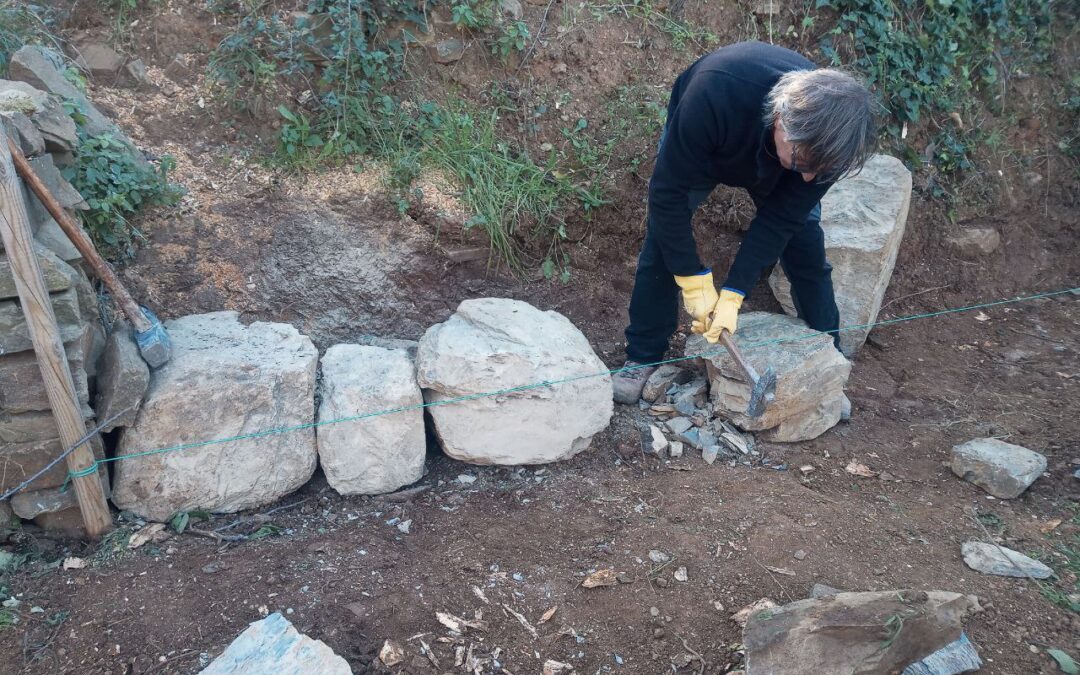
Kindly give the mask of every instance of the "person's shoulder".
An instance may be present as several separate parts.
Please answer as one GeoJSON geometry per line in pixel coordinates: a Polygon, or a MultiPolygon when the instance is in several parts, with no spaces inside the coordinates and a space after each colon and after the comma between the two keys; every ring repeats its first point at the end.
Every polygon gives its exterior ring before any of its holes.
{"type": "Polygon", "coordinates": [[[701,58],[694,66],[696,74],[712,78],[729,78],[753,85],[771,87],[780,76],[789,71],[815,69],[817,66],[803,55],[783,47],[755,41],[747,41],[725,46],[701,58]]]}

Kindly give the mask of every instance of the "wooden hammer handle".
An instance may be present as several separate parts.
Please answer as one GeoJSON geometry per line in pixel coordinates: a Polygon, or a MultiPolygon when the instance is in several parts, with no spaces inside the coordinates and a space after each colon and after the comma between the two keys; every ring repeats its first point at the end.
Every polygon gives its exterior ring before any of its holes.
{"type": "Polygon", "coordinates": [[[9,136],[8,145],[17,173],[29,186],[89,265],[97,278],[101,279],[117,303],[131,322],[136,332],[141,333],[151,329],[152,325],[109,266],[101,257],[90,239],[78,224],[74,222],[53,196],[22,154],[21,150],[9,136]]]}
{"type": "Polygon", "coordinates": [[[752,386],[756,385],[759,377],[756,371],[753,367],[743,356],[733,340],[730,332],[725,329],[720,332],[720,339],[746,377],[748,383],[752,386]]]}

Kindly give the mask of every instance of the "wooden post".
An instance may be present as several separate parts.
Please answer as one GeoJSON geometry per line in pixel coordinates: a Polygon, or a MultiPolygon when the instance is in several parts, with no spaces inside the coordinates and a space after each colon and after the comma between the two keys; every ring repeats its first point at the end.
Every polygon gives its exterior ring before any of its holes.
{"type": "MultiPolygon", "coordinates": [[[[32,234],[19,180],[14,168],[4,129],[0,125],[0,231],[49,400],[63,447],[71,447],[87,433],[45,282],[34,250],[32,234]]],[[[90,537],[97,538],[112,528],[112,520],[99,477],[96,472],[72,480],[85,527],[90,537]]],[[[66,457],[68,471],[77,472],[94,466],[95,459],[90,444],[85,442],[66,457]]]]}

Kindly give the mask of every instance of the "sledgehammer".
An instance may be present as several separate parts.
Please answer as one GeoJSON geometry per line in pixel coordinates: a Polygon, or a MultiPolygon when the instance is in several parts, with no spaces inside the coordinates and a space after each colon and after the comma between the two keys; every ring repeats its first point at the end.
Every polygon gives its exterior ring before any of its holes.
{"type": "Polygon", "coordinates": [[[727,329],[721,331],[720,336],[721,341],[729,352],[751,386],[751,392],[746,414],[750,417],[757,418],[764,414],[766,407],[775,400],[775,392],[777,381],[776,373],[771,366],[766,367],[765,371],[759,376],[753,366],[745,359],[736,345],[727,329]]]}
{"type": "Polygon", "coordinates": [[[135,332],[135,337],[141,356],[151,368],[157,368],[165,364],[171,356],[171,344],[169,337],[160,321],[149,309],[139,307],[107,264],[97,252],[92,242],[79,225],[75,223],[60,205],[27,161],[18,146],[8,137],[8,143],[16,171],[29,186],[90,266],[95,275],[103,282],[132,324],[135,332]]]}

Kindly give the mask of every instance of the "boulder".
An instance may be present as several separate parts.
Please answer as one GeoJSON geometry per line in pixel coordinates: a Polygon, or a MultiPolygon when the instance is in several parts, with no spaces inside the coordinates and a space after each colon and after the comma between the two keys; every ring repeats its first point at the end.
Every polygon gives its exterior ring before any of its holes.
{"type": "Polygon", "coordinates": [[[840,421],[844,389],[852,364],[836,350],[831,336],[811,329],[801,320],[783,315],[759,312],[742,314],[734,340],[746,358],[760,374],[769,365],[776,371],[777,381],[775,399],[758,419],[745,415],[751,390],[738,367],[726,350],[712,349],[702,336],[693,336],[686,341],[687,355],[708,353],[704,358],[710,383],[710,396],[715,413],[745,430],[762,432],[764,440],[787,442],[807,440],[818,436],[840,421]]]}
{"type": "Polygon", "coordinates": [[[377,494],[391,492],[418,480],[423,476],[426,451],[426,439],[421,391],[416,382],[415,367],[407,351],[368,346],[341,344],[328,349],[322,359],[321,396],[318,418],[320,423],[390,409],[409,408],[390,414],[321,426],[316,430],[319,459],[329,484],[340,494],[377,494]]]}
{"type": "MultiPolygon", "coordinates": [[[[39,243],[35,243],[35,250],[48,292],[53,293],[66,290],[74,285],[78,276],[77,272],[47,248],[39,243]]],[[[0,301],[18,297],[18,292],[6,253],[0,248],[0,301]]]]}
{"type": "Polygon", "coordinates": [[[960,232],[947,238],[946,242],[950,249],[963,258],[974,259],[994,252],[1000,246],[1000,235],[994,228],[966,228],[960,232]]]}
{"type": "Polygon", "coordinates": [[[806,673],[842,673],[856,675],[898,672],[960,638],[963,619],[970,613],[981,611],[977,598],[945,591],[892,590],[860,593],[839,593],[830,597],[803,600],[752,614],[742,634],[746,654],[745,675],[792,675],[806,673]]]}
{"type": "MultiPolygon", "coordinates": [[[[44,468],[67,448],[57,438],[27,443],[8,443],[0,444],[0,492],[14,487],[44,468]]],[[[65,483],[68,471],[65,462],[59,462],[27,487],[35,490],[61,486],[65,483]]],[[[95,457],[104,458],[104,451],[99,435],[89,442],[95,457]]]]}
{"type": "MultiPolygon", "coordinates": [[[[22,308],[17,299],[0,300],[0,354],[19,352],[32,349],[33,345],[22,308]]],[[[62,292],[50,294],[50,299],[61,337],[64,342],[75,340],[83,335],[85,326],[81,319],[76,289],[70,288],[62,292]]]]}
{"type": "Polygon", "coordinates": [[[661,400],[672,385],[687,383],[694,374],[689,370],[673,364],[665,364],[658,367],[648,378],[643,388],[641,398],[651,403],[661,400]]]}
{"type": "Polygon", "coordinates": [[[6,134],[17,142],[24,156],[33,157],[45,152],[45,140],[28,115],[17,111],[9,112],[0,112],[0,122],[3,126],[6,134]]]}
{"type": "Polygon", "coordinates": [[[63,97],[50,95],[45,91],[25,82],[10,80],[0,80],[0,112],[20,112],[29,116],[42,137],[45,149],[50,152],[67,153],[74,152],[78,144],[78,134],[75,122],[63,107],[63,97]]]}
{"type": "Polygon", "coordinates": [[[264,673],[296,674],[307,673],[326,675],[351,675],[352,671],[345,659],[337,655],[322,641],[312,639],[300,633],[279,613],[275,612],[263,619],[250,624],[200,675],[260,675],[264,673]]]}
{"type": "MultiPolygon", "coordinates": [[[[827,258],[833,267],[832,278],[842,327],[869,324],[876,320],[881,301],[889,282],[906,224],[912,186],[911,174],[898,159],[883,155],[873,155],[859,174],[837,182],[822,200],[821,224],[824,231],[827,258]]],[[[778,264],[768,280],[774,294],[788,314],[796,315],[790,292],[790,284],[778,264]]],[[[850,358],[862,346],[869,332],[869,328],[840,332],[841,349],[850,358]]]]}
{"type": "Polygon", "coordinates": [[[105,346],[99,362],[97,378],[97,394],[95,400],[95,409],[99,418],[104,422],[119,414],[120,416],[105,425],[102,430],[107,432],[117,428],[129,426],[135,421],[150,379],[150,369],[140,355],[129,325],[121,320],[114,324],[112,332],[105,341],[105,346]]]}
{"type": "Polygon", "coordinates": [[[567,459],[588,448],[593,435],[607,427],[614,409],[611,377],[581,332],[565,317],[553,311],[543,312],[526,303],[509,299],[486,298],[463,301],[449,321],[430,327],[421,340],[417,360],[418,380],[425,393],[436,431],[446,453],[455,459],[480,464],[539,464],[567,459]],[[517,391],[511,389],[570,378],[578,379],[517,391]],[[460,397],[476,397],[444,405],[439,403],[460,397]]]}
{"type": "Polygon", "coordinates": [[[994,544],[984,542],[972,541],[962,544],[962,553],[964,561],[971,569],[987,574],[1023,578],[1046,579],[1053,575],[1053,570],[1044,564],[1016,551],[994,544]]]}
{"type": "Polygon", "coordinates": [[[1015,498],[1025,491],[1047,468],[1047,457],[1028,449],[992,438],[983,438],[969,441],[953,447],[950,467],[957,476],[983,489],[993,496],[1003,499],[1015,498]]]}
{"type": "Polygon", "coordinates": [[[166,323],[173,349],[171,360],[153,373],[137,419],[122,435],[117,450],[113,497],[115,505],[150,520],[164,521],[179,510],[203,509],[218,512],[233,512],[270,503],[302,486],[310,477],[316,465],[315,431],[309,426],[280,433],[202,445],[209,441],[313,424],[317,352],[310,339],[288,324],[258,322],[245,326],[239,322],[237,313],[229,311],[183,317],[166,323]],[[126,455],[184,445],[184,449],[132,457],[126,455]]]}
{"type": "MultiPolygon", "coordinates": [[[[11,354],[0,354],[0,409],[12,413],[51,409],[38,363],[32,350],[11,354]]],[[[77,338],[64,344],[78,399],[81,404],[87,404],[89,400],[88,379],[84,366],[90,345],[92,326],[86,326],[77,338]]]]}

